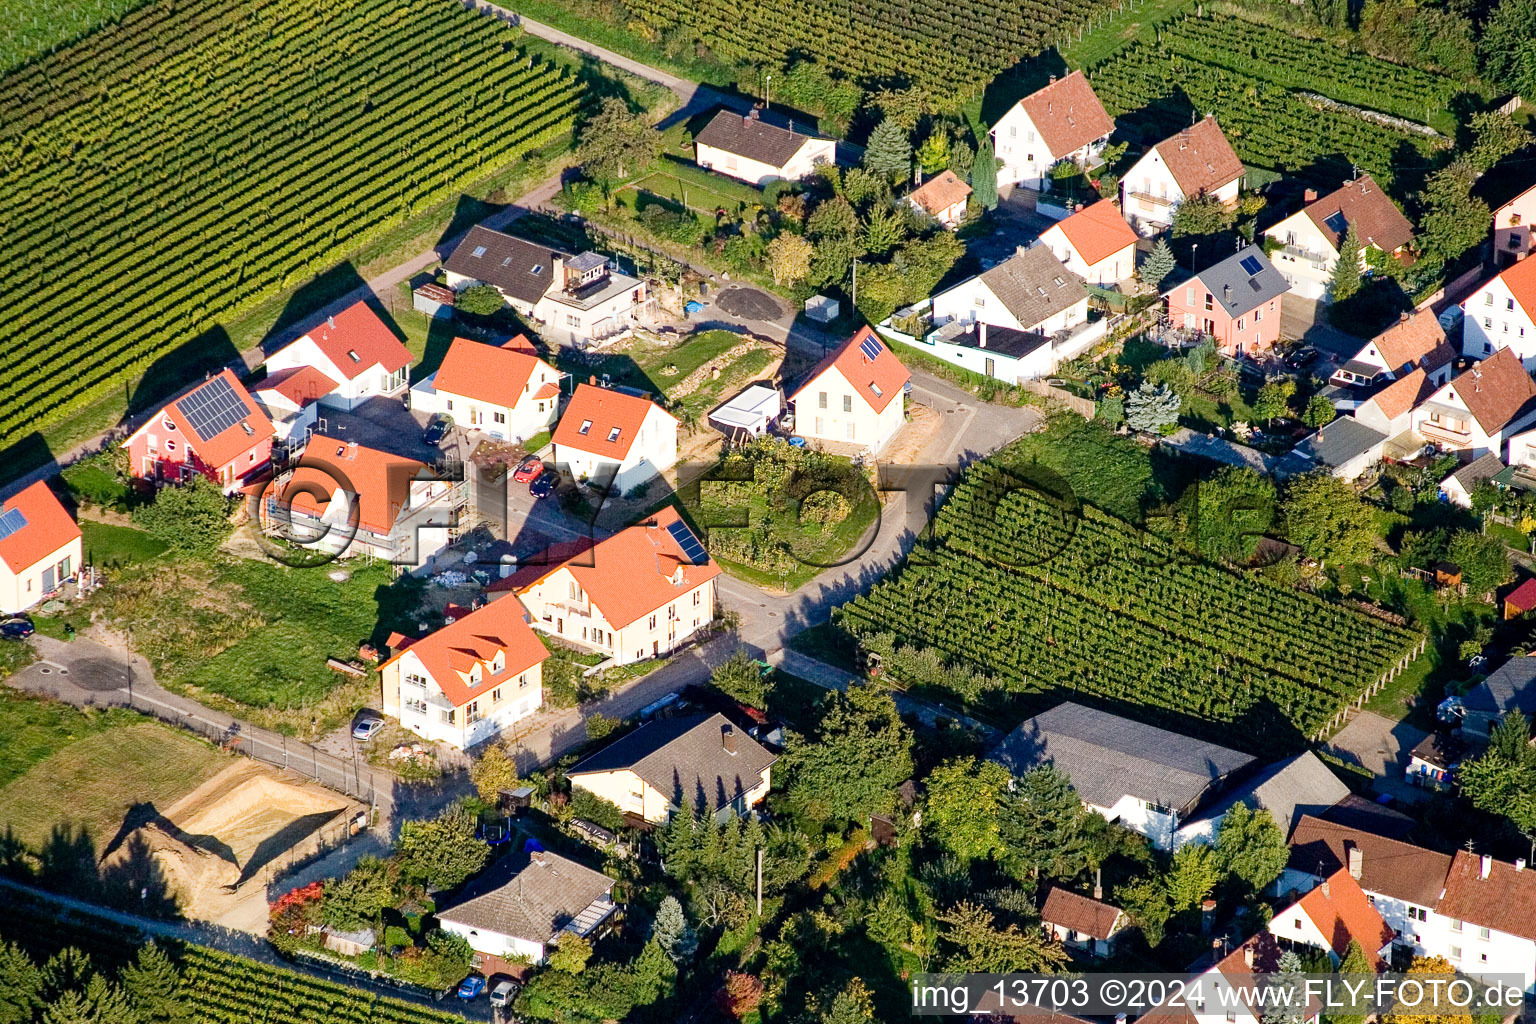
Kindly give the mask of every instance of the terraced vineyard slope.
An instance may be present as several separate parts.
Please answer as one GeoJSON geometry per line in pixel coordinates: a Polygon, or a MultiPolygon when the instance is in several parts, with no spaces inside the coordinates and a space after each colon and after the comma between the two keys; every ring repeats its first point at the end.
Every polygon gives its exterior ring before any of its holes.
{"type": "MultiPolygon", "coordinates": [[[[1286,748],[1313,734],[1364,690],[1419,648],[1420,635],[1260,577],[1219,567],[1093,508],[1057,505],[993,459],[970,470],[941,512],[931,547],[917,547],[899,572],[838,611],[839,623],[874,650],[904,646],[935,651],[943,662],[990,678],[976,694],[960,694],[1007,723],[1079,694],[1134,710],[1137,716],[1189,731],[1190,720],[1205,724],[1204,733],[1249,749],[1286,748]]],[[[929,681],[900,678],[902,659],[890,659],[891,673],[907,684],[929,681]]]]}
{"type": "Polygon", "coordinates": [[[337,262],[345,254],[469,183],[570,132],[583,91],[569,73],[518,51],[518,31],[443,0],[208,0],[194,4],[158,2],[0,81],[0,166],[8,185],[0,194],[0,322],[7,326],[0,354],[0,448],[132,383],[156,358],[337,262]]]}

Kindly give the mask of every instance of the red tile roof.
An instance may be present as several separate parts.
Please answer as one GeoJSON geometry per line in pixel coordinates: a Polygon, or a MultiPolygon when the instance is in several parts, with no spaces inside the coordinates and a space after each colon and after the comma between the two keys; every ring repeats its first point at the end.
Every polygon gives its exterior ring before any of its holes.
{"type": "Polygon", "coordinates": [[[1527,258],[1519,261],[1505,270],[1499,275],[1516,300],[1530,317],[1536,321],[1536,260],[1527,258]]]}
{"type": "Polygon", "coordinates": [[[62,506],[44,481],[39,481],[0,503],[0,514],[16,510],[25,520],[25,525],[0,540],[0,558],[13,573],[19,574],[72,541],[81,537],[81,531],[69,512],[62,506]]]}
{"type": "Polygon", "coordinates": [[[1020,101],[1036,130],[1054,158],[1062,158],[1114,131],[1114,124],[1082,71],[1074,71],[1066,76],[1051,83],[1020,101]]]}
{"type": "Polygon", "coordinates": [[[1423,907],[1433,907],[1442,890],[1452,860],[1449,856],[1382,836],[1372,832],[1305,815],[1293,831],[1289,865],[1292,869],[1326,878],[1342,867],[1347,867],[1350,847],[1359,851],[1362,884],[1372,891],[1423,907]]]}
{"type": "Polygon", "coordinates": [[[381,669],[396,661],[408,651],[416,655],[450,702],[459,708],[539,664],[549,656],[549,651],[526,621],[527,612],[516,598],[493,602],[419,639],[381,665],[381,669]],[[505,663],[502,672],[491,673],[490,664],[499,650],[504,653],[505,663]],[[472,687],[467,676],[477,663],[481,665],[482,682],[472,687]]]}
{"type": "Polygon", "coordinates": [[[1433,313],[1426,310],[1404,316],[1372,339],[1369,344],[1374,346],[1385,364],[1396,374],[1405,366],[1421,366],[1432,372],[1455,358],[1454,348],[1446,342],[1444,330],[1433,313]]]}
{"type": "Polygon", "coordinates": [[[1449,386],[1476,419],[1484,431],[1491,434],[1498,431],[1528,410],[1536,396],[1536,384],[1525,370],[1519,357],[1512,348],[1503,348],[1477,363],[1450,382],[1449,386]]]}
{"type": "Polygon", "coordinates": [[[1385,922],[1346,868],[1341,868],[1304,896],[1297,904],[1318,929],[1333,951],[1341,957],[1345,954],[1352,939],[1359,942],[1373,968],[1379,968],[1383,961],[1378,952],[1393,939],[1394,932],[1385,922]]]}
{"type": "Polygon", "coordinates": [[[1133,246],[1139,238],[1112,201],[1105,199],[1084,208],[1061,221],[1057,225],[1083,260],[1091,266],[1129,246],[1133,246]]]}
{"type": "Polygon", "coordinates": [[[392,373],[408,365],[412,357],[406,348],[366,302],[360,301],[337,314],[307,335],[350,381],[376,365],[392,373]]]}
{"type": "Polygon", "coordinates": [[[1431,381],[1424,369],[1416,368],[1409,374],[1399,378],[1369,399],[1389,420],[1411,410],[1427,399],[1436,389],[1436,385],[1431,381]]]}
{"type": "Polygon", "coordinates": [[[1392,201],[1367,174],[1306,206],[1304,211],[1337,251],[1345,233],[1328,223],[1330,217],[1342,213],[1346,222],[1354,224],[1361,246],[1372,244],[1389,254],[1413,240],[1413,226],[1392,201]]]}
{"type": "Polygon", "coordinates": [[[1053,885],[1049,891],[1041,911],[1041,921],[1048,925],[1057,925],[1099,940],[1108,940],[1115,932],[1122,913],[1118,908],[1098,900],[1053,885]]]}
{"type": "Polygon", "coordinates": [[[672,416],[647,398],[590,384],[581,384],[576,387],[571,399],[553,434],[553,443],[621,462],[627,456],[647,416],[653,408],[668,416],[672,416]],[[610,441],[614,428],[618,428],[618,435],[610,441]]]}
{"type": "Polygon", "coordinates": [[[379,535],[389,535],[399,514],[408,505],[411,480],[428,467],[418,461],[315,433],[305,449],[299,466],[290,479],[270,492],[299,511],[317,517],[323,513],[332,493],[338,489],[357,496],[356,509],[358,527],[379,535]]]}
{"type": "Polygon", "coordinates": [[[911,374],[872,328],[866,326],[822,361],[788,399],[793,402],[830,369],[837,369],[864,401],[879,414],[901,393],[911,374]],[[880,349],[874,360],[863,354],[862,347],[866,339],[872,339],[880,349]]]}
{"type": "Polygon", "coordinates": [[[1512,608],[1522,613],[1536,609],[1536,578],[1530,578],[1522,582],[1518,587],[1505,597],[1504,602],[1506,608],[1512,608]]]}
{"type": "Polygon", "coordinates": [[[201,462],[216,472],[236,461],[240,456],[271,439],[275,432],[271,421],[234,374],[226,369],[216,376],[186,389],[145,421],[129,440],[151,429],[158,431],[167,420],[189,442],[201,462]],[[245,408],[247,415],[213,437],[205,438],[194,429],[181,410],[181,404],[189,397],[210,386],[215,379],[225,381],[245,408]]]}
{"type": "Polygon", "coordinates": [[[1208,117],[1159,143],[1155,148],[1184,194],[1190,196],[1213,192],[1241,176],[1245,169],[1213,116],[1208,117]]]}
{"type": "Polygon", "coordinates": [[[299,366],[280,370],[269,375],[251,388],[252,393],[275,392],[302,408],[335,390],[339,384],[317,368],[310,366],[299,366]]]}
{"type": "Polygon", "coordinates": [[[911,193],[908,198],[920,208],[931,216],[936,217],[956,204],[965,201],[972,193],[972,188],[950,170],[945,170],[932,178],[911,193]]]}
{"type": "Polygon", "coordinates": [[[463,338],[454,338],[436,374],[434,386],[438,391],[508,408],[515,407],[524,394],[529,381],[538,367],[543,366],[551,376],[558,376],[557,371],[531,353],[526,346],[526,340],[520,336],[504,346],[497,347],[463,338]]]}
{"type": "Polygon", "coordinates": [[[1444,893],[1435,909],[1441,915],[1522,938],[1536,940],[1536,914],[1531,911],[1536,905],[1536,868],[1517,870],[1515,865],[1490,858],[1488,877],[1482,877],[1482,858],[1477,854],[1462,850],[1456,854],[1445,883],[1444,893]]]}
{"type": "Polygon", "coordinates": [[[554,557],[538,559],[541,564],[529,566],[491,588],[522,593],[564,567],[572,573],[587,597],[614,629],[621,629],[719,575],[720,569],[711,557],[701,565],[691,565],[667,527],[682,520],[676,509],[668,506],[648,519],[595,544],[584,540],[564,545],[559,561],[554,557]],[[680,583],[672,583],[672,576],[681,569],[680,583]]]}

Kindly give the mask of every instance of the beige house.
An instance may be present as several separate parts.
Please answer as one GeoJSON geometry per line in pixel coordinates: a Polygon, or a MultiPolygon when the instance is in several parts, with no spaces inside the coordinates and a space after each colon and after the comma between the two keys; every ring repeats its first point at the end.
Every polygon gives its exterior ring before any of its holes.
{"type": "Polygon", "coordinates": [[[1439,444],[1448,451],[1466,451],[1474,458],[1490,452],[1502,457],[1507,439],[1536,421],[1536,386],[1513,350],[1505,348],[1478,362],[1454,379],[1438,388],[1414,409],[1412,415],[1412,429],[1426,441],[1439,444]]]}
{"type": "Polygon", "coordinates": [[[907,201],[914,209],[935,219],[943,226],[950,229],[957,228],[963,219],[972,189],[952,171],[945,169],[908,195],[907,201]]]}
{"type": "MultiPolygon", "coordinates": [[[[666,507],[653,516],[594,545],[584,539],[531,558],[520,570],[488,587],[490,595],[514,594],[529,611],[533,627],[592,651],[608,654],[617,664],[627,664],[671,653],[709,625],[715,616],[715,579],[721,571],[674,508],[666,507]]],[[[519,602],[502,597],[492,605],[519,602]]]]}
{"type": "Polygon", "coordinates": [[[664,823],[676,812],[684,809],[721,818],[744,815],[768,794],[775,755],[717,713],[662,719],[650,722],[576,765],[566,774],[573,787],[586,790],[618,806],[627,816],[650,823],[664,823]]]}
{"type": "Polygon", "coordinates": [[[999,185],[1015,184],[1029,189],[1050,190],[1050,170],[1063,160],[1085,168],[1099,161],[1115,125],[1082,72],[1075,71],[1059,79],[1053,76],[1047,85],[1018,101],[990,130],[1000,164],[996,178],[999,185]]]}
{"type": "Polygon", "coordinates": [[[1495,261],[1499,267],[1506,267],[1527,257],[1536,247],[1536,229],[1532,229],[1536,221],[1536,186],[1535,184],[1495,211],[1493,228],[1495,261]]]}
{"type": "Polygon", "coordinates": [[[1367,174],[1320,198],[1311,188],[1306,191],[1304,208],[1267,229],[1265,236],[1283,246],[1270,257],[1297,295],[1310,300],[1328,300],[1333,273],[1341,256],[1340,248],[1350,225],[1354,225],[1360,248],[1353,256],[1362,271],[1366,268],[1366,253],[1373,248],[1388,254],[1401,254],[1413,238],[1412,225],[1380,187],[1367,174]]]}
{"type": "Polygon", "coordinates": [[[1138,236],[1125,220],[1114,202],[1106,199],[1080,209],[1043,232],[1036,244],[1047,248],[1068,269],[1089,283],[1101,286],[1110,286],[1133,277],[1135,269],[1135,249],[1138,236]]]}
{"type": "Polygon", "coordinates": [[[797,180],[810,176],[817,167],[835,163],[836,141],[796,131],[792,123],[786,127],[769,121],[757,107],[744,116],[725,109],[717,113],[695,139],[695,158],[698,166],[756,185],[763,185],[775,179],[797,180]]]}
{"type": "Polygon", "coordinates": [[[29,608],[53,594],[78,572],[82,561],[81,531],[69,513],[57,500],[45,482],[39,481],[0,503],[0,613],[16,613],[29,608]]]}
{"type": "Polygon", "coordinates": [[[458,425],[483,432],[497,440],[523,440],[549,429],[558,417],[561,373],[539,357],[529,339],[520,335],[499,347],[463,338],[454,338],[438,370],[412,388],[412,407],[419,411],[449,415],[458,425]]]}
{"type": "Polygon", "coordinates": [[[905,423],[904,392],[910,373],[871,328],[866,326],[818,365],[802,385],[787,399],[794,405],[796,433],[808,439],[862,446],[865,451],[879,453],[905,423]]]}
{"type": "Polygon", "coordinates": [[[1172,226],[1175,212],[1186,198],[1208,196],[1228,206],[1237,203],[1244,168],[1213,116],[1208,117],[1154,146],[1134,164],[1121,180],[1121,208],[1127,221],[1143,236],[1156,235],[1172,226]]]}

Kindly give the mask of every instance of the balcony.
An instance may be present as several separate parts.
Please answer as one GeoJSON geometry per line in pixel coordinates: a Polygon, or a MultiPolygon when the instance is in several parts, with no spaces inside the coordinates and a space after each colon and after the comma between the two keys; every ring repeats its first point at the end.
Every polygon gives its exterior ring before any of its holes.
{"type": "Polygon", "coordinates": [[[1128,197],[1146,205],[1169,208],[1181,201],[1179,197],[1159,196],[1136,190],[1127,190],[1128,197]]]}
{"type": "Polygon", "coordinates": [[[1325,269],[1329,258],[1326,254],[1311,251],[1291,244],[1283,245],[1279,251],[1282,255],[1292,260],[1309,262],[1316,269],[1325,269]]]}

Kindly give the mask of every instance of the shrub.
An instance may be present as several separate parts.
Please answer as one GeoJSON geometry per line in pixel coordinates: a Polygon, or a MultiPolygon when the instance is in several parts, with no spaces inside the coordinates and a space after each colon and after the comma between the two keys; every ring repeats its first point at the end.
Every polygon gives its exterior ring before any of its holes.
{"type": "Polygon", "coordinates": [[[801,522],[809,522],[824,526],[832,525],[844,521],[852,509],[846,497],[836,491],[822,490],[811,494],[802,501],[800,511],[801,522]]]}

